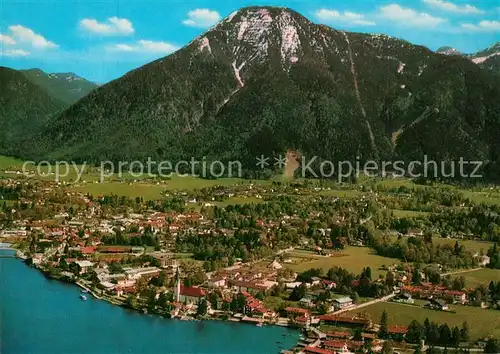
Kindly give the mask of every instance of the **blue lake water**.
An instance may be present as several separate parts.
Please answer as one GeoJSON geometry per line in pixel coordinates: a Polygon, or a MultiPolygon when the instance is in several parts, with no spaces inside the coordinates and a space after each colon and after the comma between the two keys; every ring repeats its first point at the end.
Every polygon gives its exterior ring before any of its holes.
{"type": "MultiPolygon", "coordinates": [[[[22,261],[14,258],[0,258],[0,354],[13,354],[36,353],[44,354],[115,353],[232,353],[278,353],[282,348],[289,349],[295,345],[299,336],[298,332],[284,328],[272,326],[257,327],[252,325],[211,321],[193,322],[164,319],[160,317],[141,314],[115,306],[88,296],[88,300],[84,302],[79,299],[80,289],[73,285],[47,279],[38,271],[25,265],[22,261]]],[[[8,253],[13,251],[0,250],[0,255],[8,253]]]]}

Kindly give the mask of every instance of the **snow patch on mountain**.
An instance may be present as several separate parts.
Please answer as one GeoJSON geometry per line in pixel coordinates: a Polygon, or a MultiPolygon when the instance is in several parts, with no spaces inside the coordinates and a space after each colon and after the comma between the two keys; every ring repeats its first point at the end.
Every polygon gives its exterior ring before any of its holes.
{"type": "Polygon", "coordinates": [[[495,56],[500,55],[500,52],[496,52],[486,56],[478,57],[472,59],[472,62],[476,64],[480,64],[484,62],[490,58],[495,56]]]}
{"type": "Polygon", "coordinates": [[[274,21],[268,10],[264,9],[261,9],[257,11],[248,11],[247,16],[243,16],[239,24],[239,28],[237,38],[240,41],[244,39],[251,40],[253,39],[257,41],[262,38],[262,35],[269,31],[271,23],[274,21]]]}
{"type": "Polygon", "coordinates": [[[237,39],[241,41],[242,40],[244,35],[246,31],[249,26],[249,24],[245,18],[240,24],[239,30],[238,32],[237,39]]]}
{"type": "Polygon", "coordinates": [[[267,9],[261,9],[256,12],[261,16],[261,19],[266,22],[271,22],[274,20],[267,9]]]}
{"type": "Polygon", "coordinates": [[[236,79],[240,88],[244,87],[244,83],[242,80],[240,72],[243,67],[245,66],[246,62],[244,62],[239,66],[238,67],[236,61],[232,61],[232,66],[234,73],[236,79]]]}
{"type": "Polygon", "coordinates": [[[282,36],[281,57],[282,61],[286,61],[287,58],[295,55],[299,47],[300,42],[297,30],[294,26],[289,25],[284,28],[282,32],[282,36]]]}
{"type": "Polygon", "coordinates": [[[204,52],[203,51],[206,47],[211,54],[212,52],[210,45],[210,42],[208,38],[207,37],[203,37],[198,41],[200,41],[199,48],[200,52],[204,52]]]}
{"type": "Polygon", "coordinates": [[[293,21],[289,12],[285,12],[280,16],[281,38],[281,59],[284,64],[287,60],[292,57],[296,57],[296,55],[300,46],[300,41],[298,31],[296,27],[292,22],[293,21]]]}
{"type": "Polygon", "coordinates": [[[443,55],[461,55],[461,54],[457,49],[450,47],[440,47],[436,52],[443,55]]]}

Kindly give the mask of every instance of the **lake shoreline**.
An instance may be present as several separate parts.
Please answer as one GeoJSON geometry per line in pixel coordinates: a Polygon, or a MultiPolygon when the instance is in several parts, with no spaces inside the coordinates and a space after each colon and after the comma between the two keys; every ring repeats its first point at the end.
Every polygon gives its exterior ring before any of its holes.
{"type": "MultiPolygon", "coordinates": [[[[172,316],[168,314],[157,312],[150,312],[145,308],[132,308],[128,306],[122,301],[115,300],[108,296],[102,296],[80,281],[68,280],[63,279],[63,277],[55,277],[46,270],[39,266],[34,264],[29,264],[26,262],[27,258],[21,250],[12,247],[8,250],[16,251],[16,258],[17,258],[23,261],[25,267],[31,268],[42,274],[45,278],[69,285],[75,285],[79,288],[90,294],[97,300],[103,301],[111,305],[120,307],[125,310],[132,311],[140,315],[145,315],[156,316],[163,319],[170,320],[176,320],[182,322],[218,322],[232,324],[236,323],[251,326],[255,326],[254,323],[244,321],[240,318],[232,317],[225,319],[208,315],[198,319],[190,316],[172,316]]],[[[288,325],[269,322],[263,322],[265,327],[276,327],[285,328],[288,330],[300,333],[304,329],[288,325]]],[[[296,348],[299,341],[298,339],[291,349],[283,349],[280,351],[291,351],[296,348]]],[[[276,338],[276,341],[279,342],[281,338],[276,338]]]]}
{"type": "MultiPolygon", "coordinates": [[[[277,353],[284,349],[292,348],[297,344],[300,333],[294,330],[277,326],[267,326],[260,328],[253,325],[244,326],[233,322],[213,319],[165,321],[172,318],[155,313],[149,312],[147,317],[140,309],[134,309],[121,305],[122,310],[117,311],[113,303],[97,294],[87,301],[79,300],[80,289],[89,288],[83,284],[71,287],[69,282],[61,281],[48,276],[42,271],[10,256],[1,260],[3,273],[0,294],[2,316],[6,324],[2,331],[4,338],[2,345],[5,354],[14,353],[64,354],[70,352],[74,354],[127,352],[134,353],[156,353],[168,347],[168,352],[182,354],[203,352],[208,353],[228,354],[236,352],[251,354],[264,353],[277,353]],[[34,331],[25,326],[27,318],[31,318],[32,324],[38,329],[34,331]],[[70,321],[71,325],[61,327],[60,322],[70,321]],[[141,333],[141,336],[131,336],[130,333],[141,333]],[[247,342],[255,343],[250,346],[246,345],[247,342]],[[112,338],[121,338],[117,342],[112,338]],[[85,340],[92,336],[92,341],[85,340]]],[[[13,254],[13,250],[7,250],[6,255],[13,254]]]]}

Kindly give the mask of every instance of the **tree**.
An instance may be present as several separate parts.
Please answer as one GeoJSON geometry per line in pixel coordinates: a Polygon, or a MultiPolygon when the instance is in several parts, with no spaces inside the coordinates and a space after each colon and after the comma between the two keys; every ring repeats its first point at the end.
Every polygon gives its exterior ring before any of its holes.
{"type": "Polygon", "coordinates": [[[387,338],[388,336],[388,315],[386,311],[384,310],[381,316],[380,323],[380,329],[378,334],[380,338],[387,338]]]}
{"type": "Polygon", "coordinates": [[[136,296],[131,294],[131,295],[128,296],[126,300],[126,306],[132,309],[136,308],[137,306],[137,300],[136,296]]]}
{"type": "Polygon", "coordinates": [[[408,327],[408,331],[405,338],[410,343],[419,343],[422,338],[423,338],[424,334],[424,329],[418,321],[414,320],[413,320],[408,327]]]}
{"type": "Polygon", "coordinates": [[[422,277],[419,269],[417,268],[415,268],[413,269],[412,282],[417,285],[421,284],[422,280],[422,277]]]}
{"type": "Polygon", "coordinates": [[[439,328],[439,343],[442,345],[447,345],[451,344],[451,331],[448,325],[449,324],[442,324],[439,328]]]}
{"type": "Polygon", "coordinates": [[[359,300],[359,296],[357,292],[353,292],[351,296],[352,299],[354,303],[357,303],[359,300]]]}
{"type": "Polygon", "coordinates": [[[353,333],[353,340],[358,341],[362,341],[363,328],[356,328],[353,333]]]}
{"type": "Polygon", "coordinates": [[[387,272],[385,281],[386,285],[392,289],[395,284],[395,280],[394,273],[390,272],[387,272]]]}
{"type": "Polygon", "coordinates": [[[235,297],[232,299],[230,307],[231,311],[236,312],[243,312],[246,305],[246,299],[244,295],[240,293],[235,297]]]}
{"type": "Polygon", "coordinates": [[[205,316],[207,313],[208,307],[207,300],[204,298],[202,298],[199,303],[197,309],[197,315],[200,316],[205,316]]]}
{"type": "Polygon", "coordinates": [[[491,354],[496,353],[500,353],[500,341],[496,339],[490,338],[488,340],[484,349],[484,353],[489,353],[491,354]]]}
{"type": "Polygon", "coordinates": [[[306,286],[303,284],[300,285],[295,287],[292,291],[289,297],[290,300],[293,301],[298,301],[304,297],[306,293],[306,286]]]}
{"type": "Polygon", "coordinates": [[[451,343],[454,347],[458,347],[460,343],[461,338],[461,334],[460,329],[456,326],[454,327],[453,328],[451,338],[451,343]]]}
{"type": "Polygon", "coordinates": [[[419,344],[416,349],[415,348],[414,354],[423,354],[422,351],[422,346],[419,344]]]}
{"type": "Polygon", "coordinates": [[[432,346],[430,347],[426,350],[426,354],[439,354],[441,353],[439,349],[435,348],[432,346]]]}
{"type": "Polygon", "coordinates": [[[384,354],[392,354],[393,352],[393,350],[391,346],[389,341],[385,340],[387,341],[384,341],[381,353],[384,354]]]}
{"type": "Polygon", "coordinates": [[[464,323],[463,321],[462,327],[460,331],[460,337],[461,341],[467,342],[470,340],[469,327],[468,323],[466,320],[464,323]]]}

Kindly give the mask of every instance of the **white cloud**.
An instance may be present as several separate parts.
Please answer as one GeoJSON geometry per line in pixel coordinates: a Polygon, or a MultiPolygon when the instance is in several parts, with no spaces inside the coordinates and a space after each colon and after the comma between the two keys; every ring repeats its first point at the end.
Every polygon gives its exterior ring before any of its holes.
{"type": "Polygon", "coordinates": [[[161,41],[140,40],[132,44],[116,44],[108,47],[107,50],[115,52],[126,52],[145,53],[168,54],[172,53],[178,49],[178,47],[170,43],[161,41]]]}
{"type": "Polygon", "coordinates": [[[188,12],[188,19],[185,19],[183,22],[184,25],[192,27],[204,28],[208,28],[214,25],[221,20],[220,14],[216,11],[208,9],[196,9],[188,12]]]}
{"type": "Polygon", "coordinates": [[[468,4],[463,5],[459,5],[441,0],[423,0],[424,3],[430,6],[441,10],[446,11],[457,13],[470,14],[481,14],[485,12],[476,7],[468,4]]]}
{"type": "Polygon", "coordinates": [[[17,57],[24,57],[29,55],[30,53],[27,51],[20,49],[11,49],[7,50],[1,50],[0,52],[0,56],[17,57]]]}
{"type": "Polygon", "coordinates": [[[476,24],[467,23],[461,24],[461,28],[473,31],[492,32],[500,32],[500,21],[493,21],[486,20],[479,22],[476,26],[476,24]]]}
{"type": "Polygon", "coordinates": [[[169,53],[173,52],[179,48],[174,45],[166,42],[160,41],[143,40],[139,40],[138,42],[139,44],[145,51],[157,53],[169,53]]]}
{"type": "Polygon", "coordinates": [[[392,4],[385,6],[380,7],[381,17],[394,22],[409,26],[422,27],[434,27],[447,21],[445,18],[435,17],[427,13],[422,12],[418,12],[412,9],[404,8],[397,4],[392,4]]]}
{"type": "Polygon", "coordinates": [[[128,19],[115,17],[107,18],[107,22],[99,22],[95,19],[84,18],[80,22],[80,28],[86,31],[94,34],[107,35],[129,35],[134,33],[134,29],[132,23],[128,19]]]}
{"type": "Polygon", "coordinates": [[[117,51],[129,51],[131,52],[135,50],[136,49],[132,46],[127,44],[117,44],[111,47],[111,48],[117,51]]]}
{"type": "Polygon", "coordinates": [[[36,33],[32,30],[23,26],[19,25],[8,26],[11,32],[13,37],[17,39],[21,42],[30,43],[33,47],[42,49],[47,48],[56,48],[59,46],[54,43],[46,39],[42,36],[36,33]]]}
{"type": "Polygon", "coordinates": [[[357,13],[346,11],[343,14],[336,10],[328,9],[323,8],[316,11],[316,17],[325,22],[341,22],[353,25],[357,25],[372,26],[376,25],[376,23],[371,21],[364,20],[364,15],[357,13]]]}
{"type": "Polygon", "coordinates": [[[9,45],[13,45],[17,43],[16,42],[12,37],[6,35],[0,34],[0,42],[3,44],[9,45]]]}

